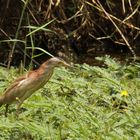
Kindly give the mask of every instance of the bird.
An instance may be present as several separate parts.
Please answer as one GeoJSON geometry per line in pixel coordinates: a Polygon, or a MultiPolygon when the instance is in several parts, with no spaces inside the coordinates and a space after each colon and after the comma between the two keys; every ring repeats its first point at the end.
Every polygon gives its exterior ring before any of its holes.
{"type": "Polygon", "coordinates": [[[53,57],[51,58],[43,63],[44,64],[41,64],[39,68],[35,70],[31,71],[30,71],[26,74],[22,76],[21,76],[14,81],[13,82],[5,91],[0,97],[0,106],[5,105],[6,105],[5,115],[7,118],[8,107],[11,103],[12,104],[16,103],[17,104],[16,113],[17,117],[19,113],[19,110],[24,101],[28,98],[36,91],[43,87],[48,81],[51,77],[53,73],[55,67],[59,67],[62,66],[66,67],[70,67],[70,64],[69,64],[63,60],[57,57],[53,57]]]}

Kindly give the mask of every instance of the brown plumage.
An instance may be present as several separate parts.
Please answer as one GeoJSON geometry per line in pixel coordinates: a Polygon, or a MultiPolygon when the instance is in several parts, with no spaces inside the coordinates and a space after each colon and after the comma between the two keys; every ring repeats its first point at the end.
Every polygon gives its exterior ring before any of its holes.
{"type": "Polygon", "coordinates": [[[54,57],[45,62],[36,70],[28,72],[26,75],[20,77],[14,81],[4,93],[4,94],[0,96],[0,106],[6,104],[6,107],[5,116],[7,116],[8,106],[13,103],[16,103],[17,105],[17,116],[20,107],[22,103],[36,91],[45,85],[46,83],[51,77],[53,73],[54,68],[56,67],[63,66],[67,67],[71,66],[64,61],[58,58],[54,57]]]}

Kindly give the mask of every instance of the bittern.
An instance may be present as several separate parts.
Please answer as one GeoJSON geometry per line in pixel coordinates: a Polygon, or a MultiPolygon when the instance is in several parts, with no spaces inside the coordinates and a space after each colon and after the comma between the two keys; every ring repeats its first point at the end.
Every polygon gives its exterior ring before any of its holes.
{"type": "Polygon", "coordinates": [[[15,80],[4,93],[4,94],[0,96],[0,106],[4,105],[5,103],[6,107],[5,116],[7,116],[8,108],[9,105],[15,103],[17,104],[17,108],[16,113],[18,115],[19,110],[21,106],[24,101],[25,100],[30,97],[33,93],[45,85],[46,83],[51,77],[53,73],[54,68],[57,67],[62,66],[69,67],[70,65],[63,60],[62,60],[58,58],[54,57],[45,62],[36,70],[28,72],[27,74],[20,77],[15,80]]]}

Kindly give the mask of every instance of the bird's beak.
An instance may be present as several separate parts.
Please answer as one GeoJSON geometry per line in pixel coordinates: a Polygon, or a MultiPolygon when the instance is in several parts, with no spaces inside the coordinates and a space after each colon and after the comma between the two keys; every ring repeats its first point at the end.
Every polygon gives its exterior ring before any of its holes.
{"type": "Polygon", "coordinates": [[[66,67],[70,68],[71,66],[71,65],[65,62],[63,62],[63,66],[66,67]]]}

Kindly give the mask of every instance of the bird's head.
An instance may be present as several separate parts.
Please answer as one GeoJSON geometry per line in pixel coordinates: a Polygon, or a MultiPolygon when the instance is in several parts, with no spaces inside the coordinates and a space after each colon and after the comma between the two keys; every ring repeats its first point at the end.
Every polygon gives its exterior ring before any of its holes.
{"type": "Polygon", "coordinates": [[[42,64],[43,67],[51,68],[63,66],[66,67],[72,67],[70,65],[63,60],[59,58],[55,57],[51,58],[42,64]]]}

